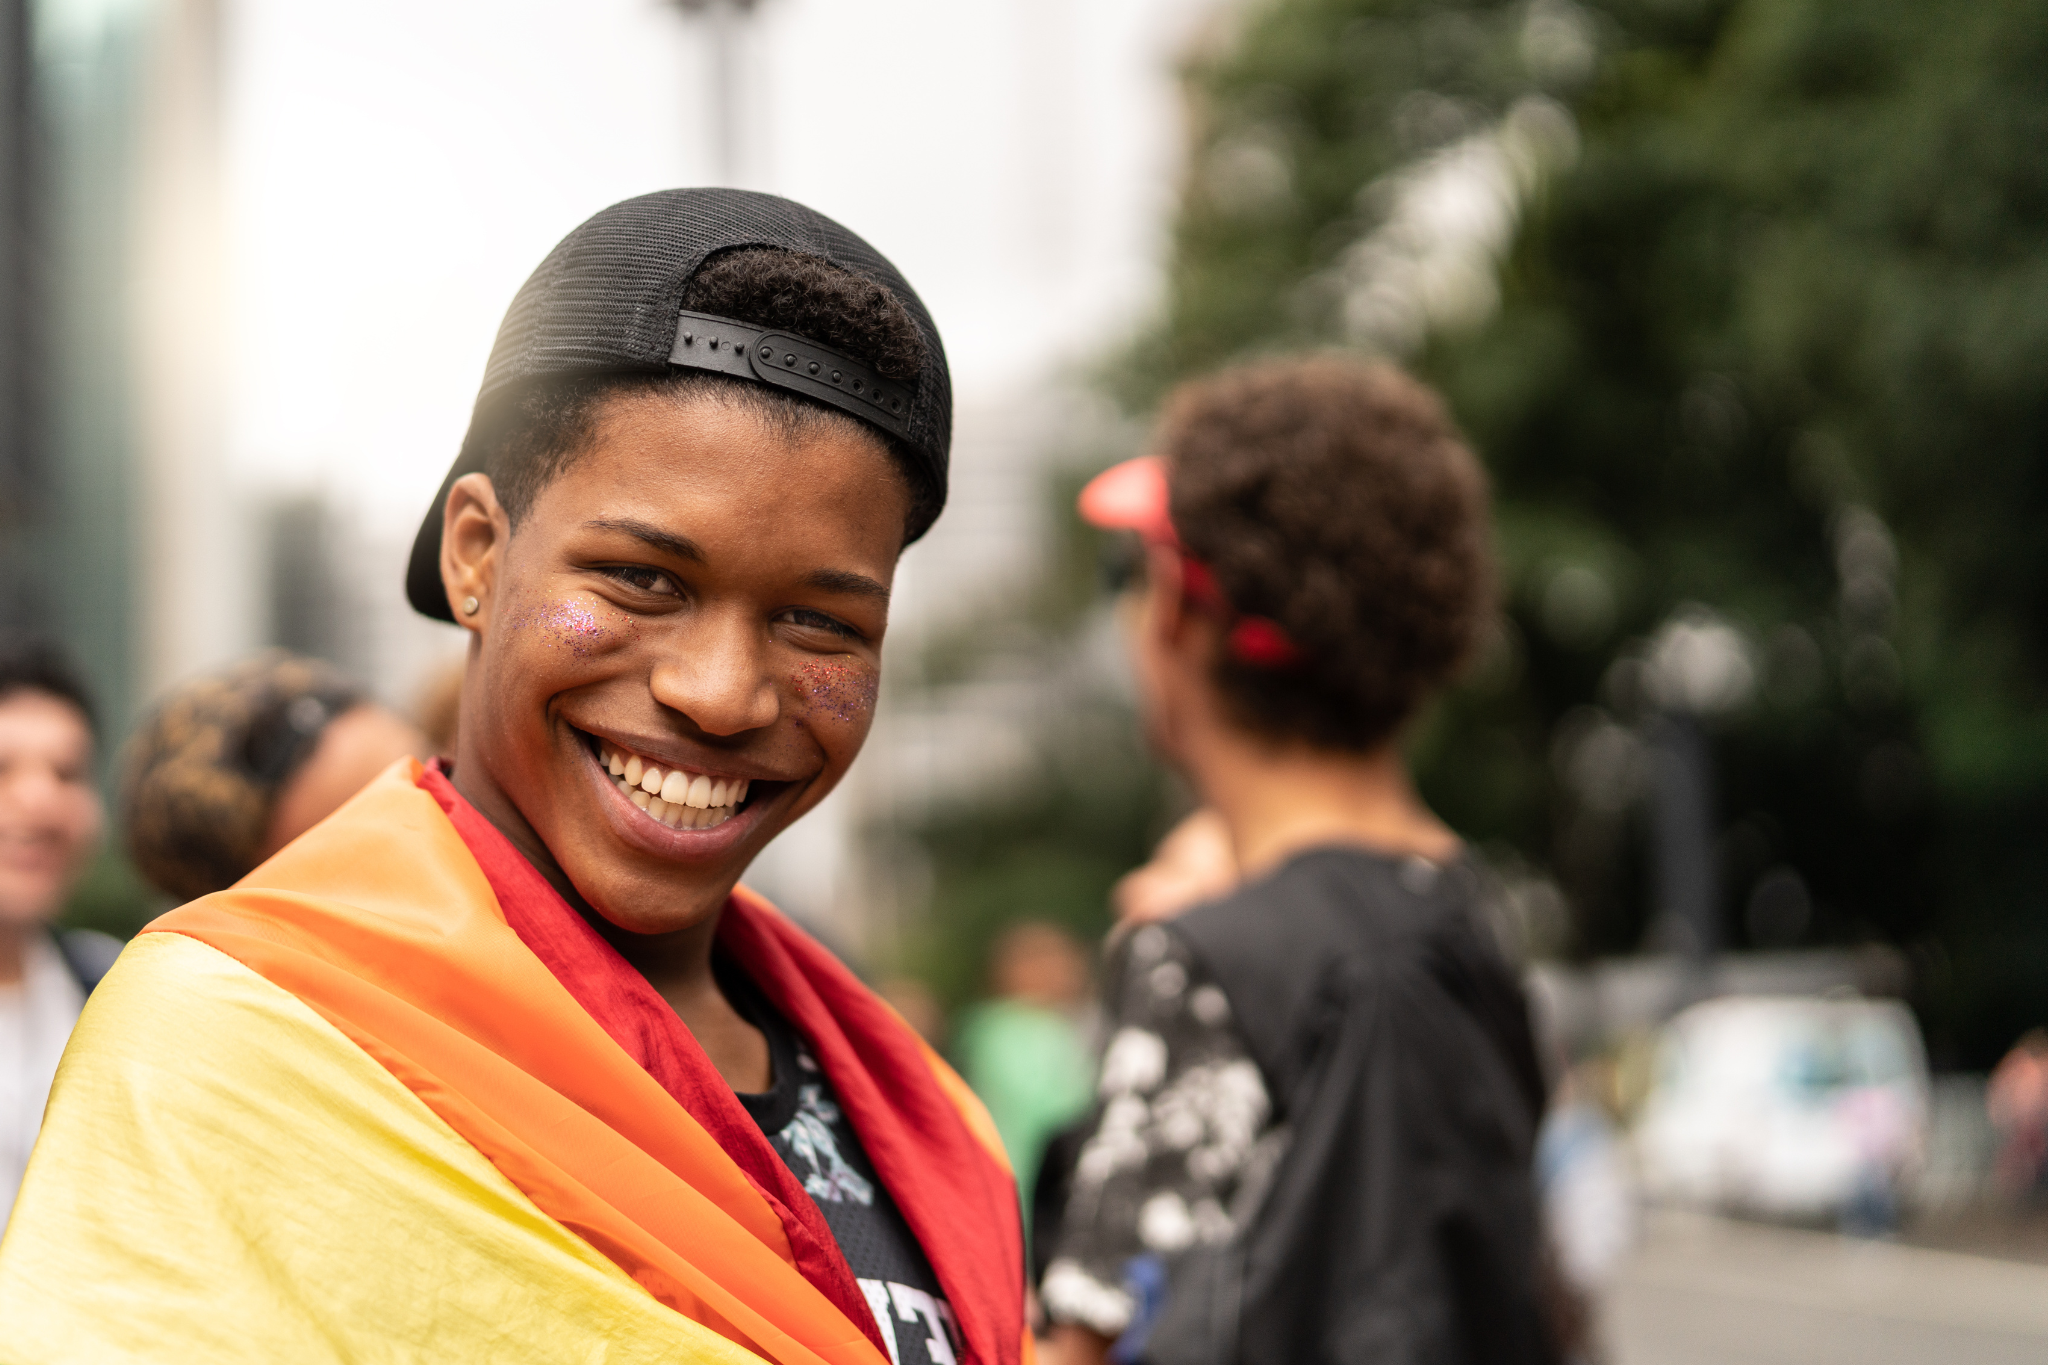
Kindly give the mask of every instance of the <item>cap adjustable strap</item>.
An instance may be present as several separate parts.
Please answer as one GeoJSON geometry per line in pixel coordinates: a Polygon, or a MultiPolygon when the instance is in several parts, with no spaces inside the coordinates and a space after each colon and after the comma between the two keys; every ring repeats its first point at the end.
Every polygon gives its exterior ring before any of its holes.
{"type": "Polygon", "coordinates": [[[1225,648],[1234,659],[1254,667],[1274,670],[1294,668],[1306,661],[1306,654],[1282,625],[1270,618],[1237,612],[1221,589],[1211,569],[1178,544],[1177,532],[1174,538],[1181,557],[1184,595],[1194,604],[1228,620],[1225,648]]]}
{"type": "Polygon", "coordinates": [[[784,332],[766,331],[728,318],[686,311],[681,312],[669,363],[772,385],[836,407],[902,440],[910,441],[908,418],[912,404],[912,387],[880,376],[870,366],[813,341],[784,332]]]}

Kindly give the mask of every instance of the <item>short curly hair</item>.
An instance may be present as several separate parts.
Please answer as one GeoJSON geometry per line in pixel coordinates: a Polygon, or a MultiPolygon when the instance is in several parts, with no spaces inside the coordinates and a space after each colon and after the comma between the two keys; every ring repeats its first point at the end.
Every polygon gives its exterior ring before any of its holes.
{"type": "MultiPolygon", "coordinates": [[[[482,465],[515,528],[542,490],[586,449],[604,400],[623,392],[714,393],[769,420],[795,439],[813,422],[844,422],[884,445],[912,495],[905,542],[926,531],[940,512],[938,496],[897,441],[838,410],[785,391],[735,378],[690,370],[582,373],[529,385],[471,427],[464,454],[480,443],[487,447],[482,465]]],[[[878,284],[815,257],[778,248],[738,248],[711,257],[688,282],[681,306],[766,328],[789,331],[862,360],[887,377],[914,381],[924,360],[925,343],[912,316],[896,296],[878,284]]]]}
{"type": "Polygon", "coordinates": [[[1398,369],[1336,355],[1257,362],[1184,385],[1167,399],[1156,445],[1168,465],[1172,521],[1190,553],[1209,566],[1235,610],[1276,620],[1304,650],[1304,662],[1279,670],[1219,657],[1215,678],[1236,719],[1255,732],[1320,748],[1363,752],[1392,737],[1428,695],[1455,675],[1493,611],[1493,572],[1486,477],[1436,394],[1398,369]]]}

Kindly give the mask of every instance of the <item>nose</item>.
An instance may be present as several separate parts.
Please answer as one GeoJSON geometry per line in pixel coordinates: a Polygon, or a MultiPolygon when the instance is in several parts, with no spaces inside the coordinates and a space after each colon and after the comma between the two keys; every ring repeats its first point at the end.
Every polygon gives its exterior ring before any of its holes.
{"type": "Polygon", "coordinates": [[[650,685],[656,702],[687,717],[698,729],[711,736],[730,737],[772,725],[779,716],[780,698],[767,664],[767,637],[765,632],[739,612],[701,614],[654,666],[650,685]]]}

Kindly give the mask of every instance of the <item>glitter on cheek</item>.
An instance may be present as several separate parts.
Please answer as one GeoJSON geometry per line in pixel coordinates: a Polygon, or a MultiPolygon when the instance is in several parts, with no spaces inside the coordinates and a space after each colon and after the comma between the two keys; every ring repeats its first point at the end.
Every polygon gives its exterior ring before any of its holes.
{"type": "Polygon", "coordinates": [[[815,660],[797,671],[793,680],[799,693],[806,697],[812,710],[830,716],[841,723],[851,723],[865,718],[873,712],[878,692],[878,676],[874,670],[864,665],[839,661],[815,660]]]}
{"type": "Polygon", "coordinates": [[[509,622],[511,629],[538,631],[558,647],[566,648],[578,659],[606,652],[638,637],[638,624],[629,616],[608,619],[589,603],[577,598],[536,606],[509,622]]]}

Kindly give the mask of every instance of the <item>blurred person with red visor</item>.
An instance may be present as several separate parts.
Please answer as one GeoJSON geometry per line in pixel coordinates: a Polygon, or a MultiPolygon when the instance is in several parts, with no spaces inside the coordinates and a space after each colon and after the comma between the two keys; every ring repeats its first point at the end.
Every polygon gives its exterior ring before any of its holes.
{"type": "Polygon", "coordinates": [[[1150,456],[1110,469],[1082,492],[1081,515],[1097,527],[1136,534],[1144,569],[1125,616],[1147,735],[1225,828],[1239,883],[1222,895],[1126,934],[1108,963],[1108,1035],[1094,1120],[1075,1163],[1061,1233],[1040,1288],[1053,1361],[1322,1365],[1412,1360],[1537,1365],[1558,1358],[1544,1305],[1531,1151],[1545,1096],[1524,999],[1488,921],[1489,882],[1470,853],[1414,792],[1399,745],[1403,725],[1464,660],[1493,610],[1484,476],[1433,394],[1395,369],[1334,357],[1267,361],[1186,385],[1168,400],[1150,456]]]}

